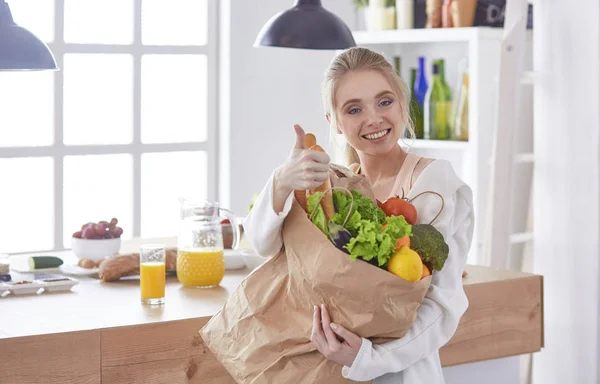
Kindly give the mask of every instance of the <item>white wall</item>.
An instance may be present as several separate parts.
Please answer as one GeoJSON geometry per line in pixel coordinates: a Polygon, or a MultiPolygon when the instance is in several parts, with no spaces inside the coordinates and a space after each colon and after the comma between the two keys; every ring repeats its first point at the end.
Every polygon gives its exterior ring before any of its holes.
{"type": "Polygon", "coordinates": [[[535,271],[544,275],[544,299],[545,349],[534,357],[534,384],[560,384],[564,383],[593,384],[600,383],[600,246],[599,242],[600,226],[600,91],[600,3],[596,0],[556,0],[552,1],[538,0],[535,5],[534,48],[534,68],[541,78],[534,91],[535,150],[536,156],[534,197],[535,271]]]}
{"type": "MultiPolygon", "coordinates": [[[[295,137],[292,125],[299,124],[306,130],[315,133],[319,142],[328,143],[328,127],[321,102],[320,85],[323,73],[334,55],[335,51],[319,51],[276,48],[254,48],[253,43],[261,27],[271,16],[292,6],[293,0],[263,0],[259,2],[244,0],[231,0],[229,9],[231,28],[228,49],[231,61],[229,86],[231,102],[229,113],[231,162],[230,173],[230,205],[225,191],[219,199],[240,215],[244,215],[254,193],[260,192],[274,168],[284,161],[293,145],[295,137]]],[[[351,0],[322,0],[323,6],[344,20],[350,28],[354,27],[355,18],[351,0]]]]}

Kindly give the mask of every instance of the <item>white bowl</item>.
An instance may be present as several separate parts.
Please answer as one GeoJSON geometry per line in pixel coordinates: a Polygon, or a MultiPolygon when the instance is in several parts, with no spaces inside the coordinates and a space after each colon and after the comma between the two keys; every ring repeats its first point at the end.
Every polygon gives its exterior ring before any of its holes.
{"type": "Polygon", "coordinates": [[[245,268],[246,266],[243,254],[235,250],[229,249],[224,249],[224,261],[226,270],[235,270],[245,268]]]}
{"type": "Polygon", "coordinates": [[[90,259],[96,261],[119,253],[121,242],[121,238],[105,239],[82,239],[73,237],[71,238],[72,252],[80,259],[90,259]]]}
{"type": "Polygon", "coordinates": [[[268,260],[270,258],[263,257],[259,255],[255,252],[252,250],[248,249],[244,249],[240,251],[243,255],[246,266],[246,267],[252,270],[256,269],[258,267],[268,260]]]}

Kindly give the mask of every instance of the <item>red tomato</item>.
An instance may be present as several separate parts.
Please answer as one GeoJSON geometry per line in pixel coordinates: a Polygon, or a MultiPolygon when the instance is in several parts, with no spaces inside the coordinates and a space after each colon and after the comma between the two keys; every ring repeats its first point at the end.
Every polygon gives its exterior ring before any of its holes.
{"type": "Polygon", "coordinates": [[[399,197],[391,197],[381,204],[381,208],[387,216],[398,216],[402,215],[408,223],[412,225],[416,223],[417,217],[417,213],[416,208],[412,204],[405,200],[399,197]]]}

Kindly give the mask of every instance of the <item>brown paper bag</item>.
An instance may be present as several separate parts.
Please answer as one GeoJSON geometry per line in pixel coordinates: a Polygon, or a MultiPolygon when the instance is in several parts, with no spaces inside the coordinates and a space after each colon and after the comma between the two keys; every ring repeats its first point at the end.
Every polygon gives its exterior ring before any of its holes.
{"type": "MultiPolygon", "coordinates": [[[[326,359],[310,341],[314,305],[325,304],[333,321],[362,337],[368,338],[376,344],[403,336],[416,318],[416,312],[431,283],[431,277],[412,283],[361,260],[352,261],[349,255],[337,249],[331,242],[309,219],[301,207],[295,202],[284,222],[283,231],[284,250],[251,273],[228,299],[223,307],[199,332],[209,349],[238,383],[263,383],[326,384],[349,383],[341,374],[341,366],[326,359]]],[[[373,194],[367,179],[344,168],[331,165],[331,186],[357,190],[373,200],[373,194]]]]}

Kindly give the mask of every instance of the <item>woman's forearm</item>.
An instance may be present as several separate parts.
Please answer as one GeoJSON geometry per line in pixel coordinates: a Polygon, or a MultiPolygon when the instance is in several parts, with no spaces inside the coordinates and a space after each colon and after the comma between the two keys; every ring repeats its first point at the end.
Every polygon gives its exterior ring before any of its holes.
{"type": "Polygon", "coordinates": [[[281,249],[283,245],[283,241],[281,233],[283,222],[290,210],[293,196],[289,193],[285,196],[285,190],[277,191],[278,197],[281,201],[275,203],[275,175],[273,174],[254,203],[253,207],[245,219],[243,224],[246,237],[256,252],[262,256],[269,257],[276,255],[281,249]],[[279,209],[274,208],[276,203],[281,205],[279,209]]]}
{"type": "Polygon", "coordinates": [[[274,172],[273,181],[273,188],[272,192],[273,194],[272,199],[273,203],[273,209],[276,214],[280,214],[284,209],[285,204],[288,198],[293,191],[293,190],[285,185],[281,180],[282,172],[281,168],[279,168],[274,172]]]}

